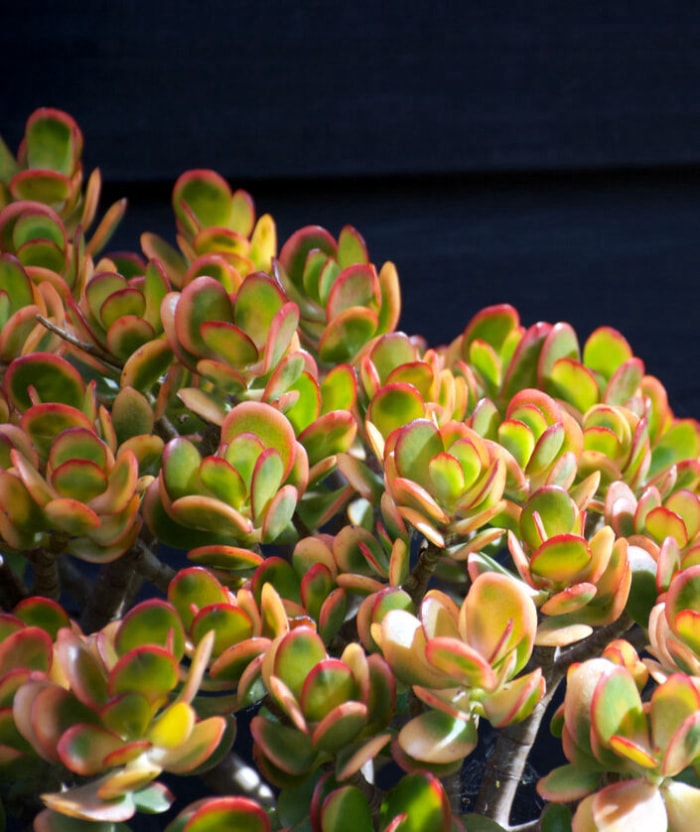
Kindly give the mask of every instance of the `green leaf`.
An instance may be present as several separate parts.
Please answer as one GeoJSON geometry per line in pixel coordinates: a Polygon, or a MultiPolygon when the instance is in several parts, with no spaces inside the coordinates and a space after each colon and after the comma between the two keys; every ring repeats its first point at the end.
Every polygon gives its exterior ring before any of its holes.
{"type": "Polygon", "coordinates": [[[321,812],[321,832],[370,832],[374,829],[372,821],[372,814],[366,798],[356,786],[344,786],[335,790],[324,800],[321,812]]]}
{"type": "Polygon", "coordinates": [[[171,653],[164,648],[153,645],[146,645],[134,649],[123,655],[111,671],[109,677],[109,691],[111,696],[126,693],[140,693],[152,702],[160,700],[174,689],[178,682],[178,663],[171,653]]]}
{"type": "Polygon", "coordinates": [[[61,403],[81,410],[85,392],[85,385],[79,371],[61,356],[48,353],[34,353],[14,359],[5,373],[5,387],[13,404],[22,411],[28,409],[32,403],[29,393],[30,388],[35,390],[39,401],[46,403],[61,403]]]}
{"type": "Polygon", "coordinates": [[[324,363],[335,364],[353,360],[361,349],[377,333],[378,325],[378,317],[376,312],[364,306],[356,306],[345,309],[332,319],[331,324],[325,329],[319,345],[318,352],[319,359],[324,363]]]}
{"type": "Polygon", "coordinates": [[[137,810],[148,814],[158,814],[167,811],[172,804],[175,798],[173,794],[162,784],[155,782],[144,788],[134,792],[132,796],[137,810]]]}
{"type": "Polygon", "coordinates": [[[700,452],[700,432],[696,421],[689,419],[675,421],[673,425],[662,435],[653,448],[649,476],[651,478],[670,467],[670,466],[683,460],[696,458],[700,452]]]}
{"type": "MultiPolygon", "coordinates": [[[[384,438],[388,437],[393,430],[423,417],[425,413],[424,403],[418,391],[411,385],[404,383],[393,383],[382,387],[370,402],[367,413],[367,419],[377,427],[384,438]]],[[[441,442],[438,451],[443,450],[441,442]]]]}
{"type": "MultiPolygon", "coordinates": [[[[38,595],[23,599],[14,609],[12,613],[28,625],[38,627],[49,635],[51,639],[55,639],[60,628],[70,626],[70,618],[63,608],[56,602],[38,595]]],[[[2,643],[2,637],[0,637],[0,643],[2,643]]]]}
{"type": "Polygon", "coordinates": [[[404,726],[399,734],[399,742],[403,750],[413,758],[427,764],[446,764],[465,758],[474,750],[478,739],[475,724],[471,719],[465,721],[451,716],[443,711],[431,709],[414,718],[404,726]]]}
{"type": "Polygon", "coordinates": [[[466,328],[463,337],[466,348],[475,340],[481,340],[492,346],[498,353],[509,334],[519,326],[519,315],[515,308],[507,304],[501,304],[484,308],[473,317],[466,328]]]}
{"type": "Polygon", "coordinates": [[[287,774],[296,775],[305,775],[314,765],[317,755],[308,736],[295,729],[271,721],[261,716],[255,716],[251,722],[251,732],[257,745],[276,767],[287,774]]]}
{"type": "Polygon", "coordinates": [[[264,346],[268,338],[272,321],[286,302],[285,296],[279,285],[271,278],[260,273],[254,273],[246,277],[235,299],[234,312],[234,320],[237,326],[246,333],[259,350],[264,346]]]}
{"type": "Polygon", "coordinates": [[[271,828],[270,822],[265,812],[259,805],[249,798],[237,796],[228,796],[208,799],[196,803],[181,813],[180,818],[186,817],[185,825],[180,825],[179,818],[168,826],[166,832],[224,832],[228,830],[239,832],[270,832],[271,828]]]}
{"type": "Polygon", "coordinates": [[[608,381],[622,364],[633,356],[632,350],[624,337],[616,330],[610,327],[600,327],[591,334],[584,345],[583,356],[584,365],[608,381]]]}
{"type": "Polygon", "coordinates": [[[316,632],[304,627],[292,630],[284,637],[277,650],[274,663],[274,674],[283,681],[299,701],[304,684],[308,675],[316,664],[325,660],[327,656],[325,646],[316,632]]]}
{"type": "Polygon", "coordinates": [[[131,609],[122,620],[115,638],[115,647],[120,655],[145,644],[155,644],[169,649],[178,660],[184,655],[185,637],[181,621],[173,606],[164,600],[153,598],[141,603],[131,609]]]}
{"type": "Polygon", "coordinates": [[[541,828],[542,832],[571,832],[572,826],[572,816],[569,808],[559,804],[550,804],[545,807],[540,819],[541,828]]]}
{"type": "Polygon", "coordinates": [[[27,122],[25,136],[28,168],[52,170],[68,175],[72,174],[82,149],[82,136],[77,124],[67,113],[51,108],[40,108],[33,112],[27,122]]]}
{"type": "Polygon", "coordinates": [[[176,609],[186,630],[188,630],[198,610],[208,605],[228,602],[228,596],[226,591],[212,573],[201,567],[190,567],[179,571],[170,583],[168,589],[168,600],[176,609]]]}
{"type": "Polygon", "coordinates": [[[13,154],[12,154],[4,140],[0,136],[0,182],[7,185],[14,174],[19,170],[19,166],[13,154]]]}
{"type": "Polygon", "coordinates": [[[471,832],[508,832],[504,828],[494,821],[488,818],[474,814],[468,814],[462,817],[466,823],[466,828],[471,832]]]}
{"type": "Polygon", "coordinates": [[[225,603],[205,606],[194,618],[190,630],[191,636],[196,644],[206,635],[209,630],[213,630],[215,635],[214,645],[212,649],[212,656],[219,656],[227,646],[244,641],[253,636],[253,623],[247,613],[239,607],[225,603]]]}
{"type": "Polygon", "coordinates": [[[555,363],[550,372],[549,381],[546,388],[551,394],[568,402],[578,409],[581,413],[585,412],[599,401],[599,389],[593,373],[586,367],[572,359],[562,358],[555,363]]]}
{"type": "Polygon", "coordinates": [[[302,277],[308,254],[314,250],[319,250],[331,257],[335,258],[337,251],[336,242],[330,233],[319,226],[306,226],[294,233],[283,246],[280,253],[280,262],[292,283],[301,289],[302,283],[302,277]]]}
{"type": "Polygon", "coordinates": [[[202,460],[201,456],[195,445],[190,440],[179,437],[170,441],[165,447],[163,455],[162,475],[169,497],[173,500],[186,496],[199,493],[199,470],[202,460]]]}
{"type": "Polygon", "coordinates": [[[215,279],[205,276],[196,278],[183,289],[178,299],[174,317],[177,339],[188,352],[200,357],[211,357],[211,350],[202,337],[200,327],[207,322],[216,321],[233,322],[233,307],[229,296],[224,287],[215,279]]]}
{"type": "Polygon", "coordinates": [[[202,228],[216,226],[225,228],[229,227],[232,211],[232,194],[227,182],[213,170],[191,170],[181,175],[174,186],[172,200],[175,213],[178,219],[190,233],[202,228]]]}
{"type": "Polygon", "coordinates": [[[383,826],[398,815],[406,813],[407,818],[401,827],[402,832],[449,832],[451,815],[447,798],[438,778],[433,775],[425,773],[406,774],[399,783],[391,790],[382,803],[380,811],[380,818],[383,826]]]}
{"type": "Polygon", "coordinates": [[[355,264],[367,264],[369,261],[367,249],[364,239],[358,231],[350,225],[347,225],[342,228],[338,238],[338,251],[337,255],[338,263],[342,269],[355,264]]]}
{"type": "Polygon", "coordinates": [[[294,463],[297,448],[293,428],[288,419],[274,407],[266,403],[249,401],[240,403],[229,413],[221,427],[221,443],[230,443],[243,434],[250,434],[258,439],[264,448],[274,448],[282,459],[284,470],[284,478],[288,477],[294,463]]]}

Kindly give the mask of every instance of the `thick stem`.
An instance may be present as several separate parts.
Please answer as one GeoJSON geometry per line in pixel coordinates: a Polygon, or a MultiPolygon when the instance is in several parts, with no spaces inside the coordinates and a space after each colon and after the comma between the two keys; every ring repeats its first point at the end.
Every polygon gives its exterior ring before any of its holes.
{"type": "Polygon", "coordinates": [[[419,606],[427,590],[429,582],[436,569],[439,558],[443,550],[427,542],[425,546],[421,551],[418,562],[405,582],[403,588],[411,597],[417,607],[419,606]]]}
{"type": "Polygon", "coordinates": [[[361,771],[355,773],[347,782],[352,785],[356,786],[364,795],[367,800],[376,825],[378,824],[381,805],[385,795],[384,791],[378,787],[374,783],[368,782],[361,771]]]}
{"type": "Polygon", "coordinates": [[[134,564],[135,553],[132,548],[116,560],[102,565],[87,604],[84,608],[80,623],[84,632],[88,634],[98,630],[122,612],[130,587],[131,581],[135,573],[134,564]]]}
{"type": "MultiPolygon", "coordinates": [[[[599,655],[608,643],[627,634],[635,627],[634,621],[627,613],[623,613],[617,620],[599,629],[585,639],[560,652],[555,661],[555,666],[563,676],[570,665],[599,655]]],[[[634,632],[629,634],[635,647],[643,647],[646,642],[646,637],[640,628],[635,628],[634,632]]]]}
{"type": "Polygon", "coordinates": [[[461,769],[452,774],[441,777],[441,781],[449,802],[453,815],[458,816],[462,813],[462,786],[461,769]]]}
{"type": "Polygon", "coordinates": [[[508,726],[500,732],[494,749],[487,762],[484,777],[475,810],[477,814],[485,815],[504,827],[508,827],[512,805],[526,766],[529,754],[539,732],[542,720],[554,694],[571,664],[597,656],[611,640],[622,637],[633,625],[633,620],[624,613],[620,618],[608,625],[597,630],[589,637],[559,653],[555,660],[550,649],[535,648],[527,669],[538,666],[542,668],[546,684],[546,694],[527,719],[521,723],[508,726]]]}
{"type": "Polygon", "coordinates": [[[546,693],[527,719],[520,723],[509,725],[500,731],[493,751],[487,760],[482,784],[475,807],[475,813],[490,818],[502,826],[508,827],[512,805],[525,770],[529,754],[539,732],[542,720],[553,695],[563,675],[554,668],[551,651],[536,647],[531,660],[531,665],[536,664],[542,668],[546,683],[546,693]]]}
{"type": "Polygon", "coordinates": [[[59,568],[59,554],[46,548],[40,548],[32,552],[30,558],[34,574],[33,594],[43,596],[55,601],[59,599],[61,590],[59,568]]]}
{"type": "Polygon", "coordinates": [[[170,582],[176,573],[174,569],[167,564],[163,563],[143,541],[138,540],[134,546],[133,567],[140,576],[152,584],[165,594],[167,594],[168,587],[170,582]]]}
{"type": "Polygon", "coordinates": [[[79,569],[71,558],[59,558],[59,573],[62,590],[72,597],[74,601],[79,608],[83,608],[88,602],[90,594],[90,584],[84,573],[79,569]]]}

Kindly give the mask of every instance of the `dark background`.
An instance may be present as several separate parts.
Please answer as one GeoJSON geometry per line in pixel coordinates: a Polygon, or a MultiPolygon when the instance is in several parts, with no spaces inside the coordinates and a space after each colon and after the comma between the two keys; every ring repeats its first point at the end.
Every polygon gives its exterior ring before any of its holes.
{"type": "Polygon", "coordinates": [[[215,0],[155,2],[45,2],[0,0],[0,134],[16,150],[27,116],[38,106],[62,107],[76,118],[85,135],[85,170],[100,166],[106,186],[103,207],[125,195],[131,206],[112,246],[134,250],[144,229],[175,239],[169,195],[177,175],[192,167],[211,167],[254,195],[259,211],[275,215],[281,242],[299,226],[317,222],[335,233],[348,222],[362,231],[375,262],[395,261],[404,286],[402,328],[435,344],[451,341],[482,306],[505,301],[516,305],[526,326],[541,320],[570,320],[583,340],[601,323],[617,327],[667,388],[678,416],[700,416],[698,308],[700,263],[700,12],[693,3],[669,4],[622,0],[610,4],[551,2],[508,3],[474,2],[230,2],[215,0]]]}
{"type": "Polygon", "coordinates": [[[365,235],[374,262],[395,261],[403,283],[403,329],[424,334],[432,345],[450,341],[481,306],[507,300],[519,309],[523,322],[569,320],[583,339],[601,323],[620,328],[650,371],[663,379],[678,415],[700,415],[700,385],[696,382],[698,276],[700,265],[700,21],[692,3],[673,5],[624,0],[611,4],[428,2],[224,2],[37,2],[0,3],[0,132],[14,150],[31,111],[41,105],[65,108],[79,121],[86,139],[85,169],[101,166],[106,200],[127,195],[131,208],[113,245],[134,250],[144,229],[175,237],[168,196],[178,174],[191,167],[211,167],[254,195],[259,210],[276,216],[281,241],[302,224],[320,223],[334,233],[349,222],[365,235]]]}

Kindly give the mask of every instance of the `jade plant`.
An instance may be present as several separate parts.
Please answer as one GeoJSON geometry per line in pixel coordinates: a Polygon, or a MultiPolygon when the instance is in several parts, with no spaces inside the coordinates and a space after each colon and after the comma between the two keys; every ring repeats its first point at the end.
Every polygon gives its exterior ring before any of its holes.
{"type": "Polygon", "coordinates": [[[278,245],[275,221],[213,170],[190,170],[173,184],[173,241],[145,230],[134,252],[106,250],[127,205],[122,200],[99,215],[100,174],[82,171],[83,134],[71,116],[53,108],[32,113],[16,154],[0,141],[0,827],[15,823],[40,832],[127,832],[139,812],[158,816],[150,827],[179,832],[232,829],[256,832],[448,832],[492,830],[692,832],[700,806],[700,423],[673,415],[665,391],[618,331],[602,325],[582,342],[567,323],[525,325],[507,302],[476,311],[450,343],[435,346],[400,330],[400,288],[395,264],[374,265],[360,232],[347,225],[336,235],[307,224],[278,245]],[[526,820],[512,809],[535,739],[549,730],[562,753],[543,770],[526,820]],[[489,746],[476,797],[463,788],[463,775],[478,747],[489,746]],[[177,777],[198,783],[198,800],[177,806],[177,777]]]}

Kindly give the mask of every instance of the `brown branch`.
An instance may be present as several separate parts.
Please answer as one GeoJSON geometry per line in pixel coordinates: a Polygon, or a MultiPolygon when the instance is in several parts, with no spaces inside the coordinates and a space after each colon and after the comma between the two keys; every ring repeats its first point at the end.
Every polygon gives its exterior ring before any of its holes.
{"type": "Polygon", "coordinates": [[[455,816],[459,816],[462,811],[462,789],[461,768],[449,775],[442,776],[440,779],[444,789],[450,805],[451,811],[455,816]]]}
{"type": "Polygon", "coordinates": [[[180,435],[176,427],[175,427],[167,416],[163,415],[155,421],[155,427],[157,434],[165,441],[179,437],[180,435]]]}
{"type": "Polygon", "coordinates": [[[86,575],[79,569],[71,558],[59,558],[59,573],[62,589],[69,594],[81,609],[88,603],[88,599],[90,595],[90,583],[86,575]]]}
{"type": "Polygon", "coordinates": [[[133,563],[136,554],[132,548],[116,560],[106,563],[101,566],[93,589],[83,610],[80,622],[81,626],[85,633],[89,634],[100,629],[123,612],[130,587],[135,571],[133,563]]]}
{"type": "Polygon", "coordinates": [[[58,562],[60,553],[43,547],[26,554],[32,565],[34,577],[34,582],[31,593],[55,600],[59,600],[61,588],[58,562]]]}
{"type": "Polygon", "coordinates": [[[493,751],[487,760],[481,788],[475,806],[476,813],[490,818],[502,826],[508,827],[512,806],[525,769],[530,752],[539,732],[543,717],[563,675],[555,681],[557,674],[554,667],[552,649],[535,648],[528,667],[532,668],[538,666],[542,668],[546,684],[546,693],[527,719],[519,723],[507,726],[500,731],[493,751]]]}
{"type": "Polygon", "coordinates": [[[436,569],[442,550],[427,541],[420,553],[419,559],[416,565],[404,583],[402,588],[409,594],[417,607],[419,606],[427,590],[429,582],[436,569]]]}
{"type": "Polygon", "coordinates": [[[137,540],[133,548],[135,553],[133,561],[133,567],[140,576],[151,583],[164,593],[167,594],[168,587],[170,582],[176,573],[172,567],[162,562],[146,544],[141,540],[137,540]]]}
{"type": "MultiPolygon", "coordinates": [[[[571,665],[599,655],[608,643],[613,640],[622,637],[635,627],[635,623],[627,613],[623,613],[617,620],[594,631],[591,635],[567,649],[559,652],[554,663],[556,669],[563,676],[571,665]]],[[[636,629],[643,634],[640,627],[636,629]]]]}
{"type": "Polygon", "coordinates": [[[122,366],[114,362],[114,358],[110,355],[94,345],[82,341],[72,333],[60,327],[41,314],[37,313],[34,318],[48,330],[58,335],[61,339],[98,360],[103,364],[114,372],[121,373],[122,366]]]}
{"type": "Polygon", "coordinates": [[[546,694],[527,719],[520,723],[508,726],[500,732],[494,749],[487,762],[483,781],[476,805],[476,812],[489,817],[504,827],[508,827],[512,805],[524,772],[530,752],[539,732],[542,720],[553,696],[572,664],[597,656],[612,639],[623,637],[635,624],[627,614],[623,614],[618,620],[597,630],[587,638],[556,655],[550,648],[535,648],[526,671],[538,666],[542,668],[546,684],[546,694]]]}

